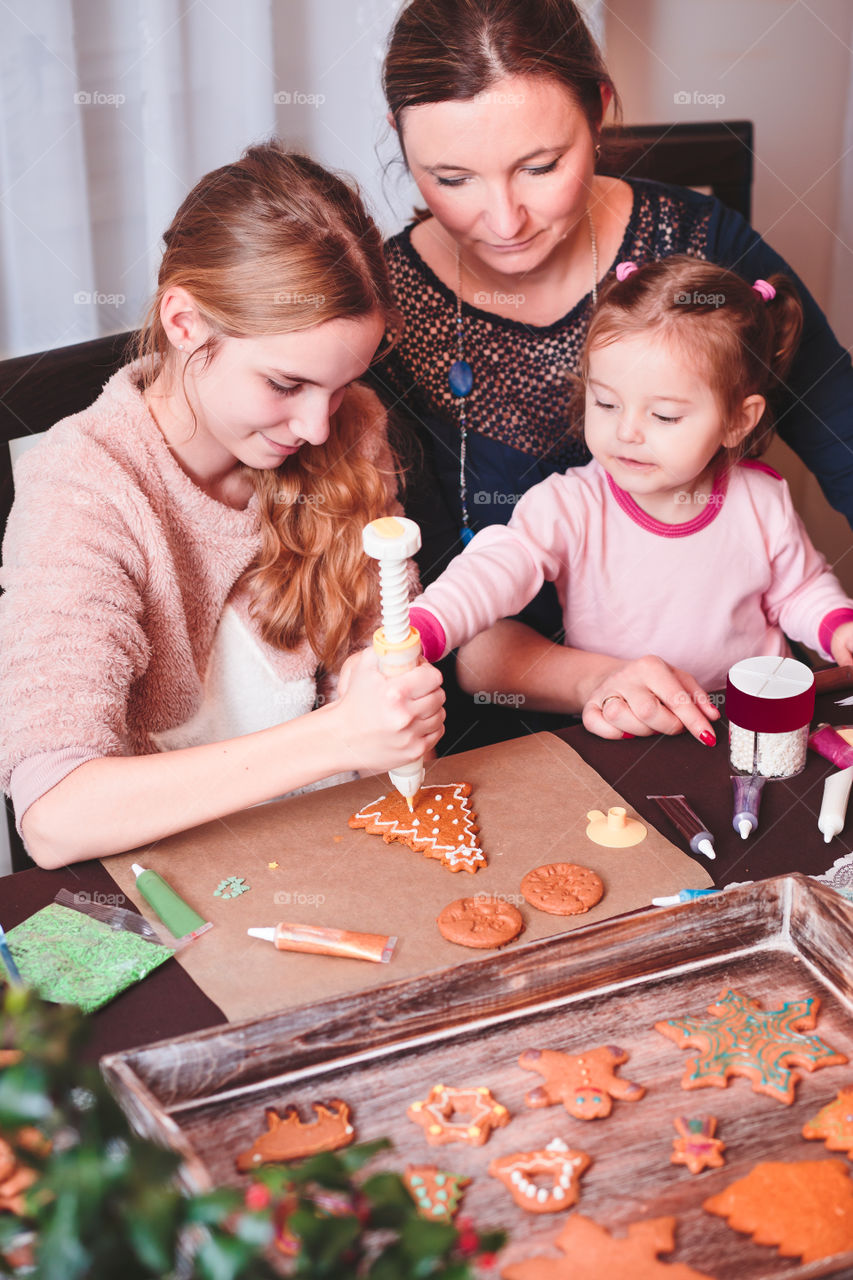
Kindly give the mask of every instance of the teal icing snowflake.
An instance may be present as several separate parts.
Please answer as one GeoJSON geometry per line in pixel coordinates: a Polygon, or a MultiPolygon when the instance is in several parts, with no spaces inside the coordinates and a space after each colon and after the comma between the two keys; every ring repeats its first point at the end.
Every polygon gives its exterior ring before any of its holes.
{"type": "Polygon", "coordinates": [[[786,1104],[793,1103],[796,1084],[801,1077],[792,1067],[808,1071],[846,1062],[848,1058],[815,1035],[801,1034],[815,1027],[820,1002],[817,997],[786,1003],[779,1009],[762,1011],[758,1001],[733,990],[724,990],[717,1001],[708,1007],[710,1018],[690,1017],[657,1022],[654,1028],[681,1048],[693,1047],[701,1052],[687,1062],[681,1088],[690,1089],[708,1085],[726,1088],[730,1076],[746,1076],[751,1080],[754,1093],[763,1093],[786,1104]]]}

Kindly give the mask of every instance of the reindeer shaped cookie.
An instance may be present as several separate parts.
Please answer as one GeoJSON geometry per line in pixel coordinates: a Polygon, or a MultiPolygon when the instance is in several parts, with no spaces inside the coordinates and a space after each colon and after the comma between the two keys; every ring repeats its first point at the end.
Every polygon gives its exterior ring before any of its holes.
{"type": "Polygon", "coordinates": [[[249,1149],[239,1154],[236,1160],[238,1171],[246,1172],[264,1163],[285,1162],[348,1145],[354,1138],[354,1128],[349,1122],[349,1106],[336,1098],[327,1104],[312,1103],[317,1119],[306,1124],[301,1121],[295,1106],[288,1106],[282,1116],[273,1108],[266,1108],[267,1130],[257,1138],[249,1149]]]}

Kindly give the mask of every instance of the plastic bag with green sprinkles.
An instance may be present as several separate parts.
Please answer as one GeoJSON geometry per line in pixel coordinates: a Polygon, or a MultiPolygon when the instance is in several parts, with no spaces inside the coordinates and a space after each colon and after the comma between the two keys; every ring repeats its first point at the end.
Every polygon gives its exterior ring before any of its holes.
{"type": "Polygon", "coordinates": [[[147,925],[143,917],[135,917],[129,927],[121,922],[132,913],[112,908],[109,922],[86,910],[54,902],[6,933],[7,942],[25,983],[33,987],[42,998],[51,1002],[73,1004],[87,1013],[98,1009],[124,990],[146,976],[174,954],[174,948],[163,943],[150,927],[141,933],[135,920],[147,925]]]}

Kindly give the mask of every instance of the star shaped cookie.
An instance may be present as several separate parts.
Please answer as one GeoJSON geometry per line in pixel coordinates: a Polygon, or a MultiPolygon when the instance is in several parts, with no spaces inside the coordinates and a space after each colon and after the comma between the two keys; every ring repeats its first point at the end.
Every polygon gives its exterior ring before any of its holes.
{"type": "Polygon", "coordinates": [[[407,1109],[407,1115],[423,1128],[427,1141],[434,1146],[456,1141],[479,1147],[486,1142],[494,1128],[505,1126],[511,1118],[507,1108],[495,1100],[488,1087],[456,1088],[439,1084],[432,1087],[427,1098],[413,1102],[407,1109]]]}

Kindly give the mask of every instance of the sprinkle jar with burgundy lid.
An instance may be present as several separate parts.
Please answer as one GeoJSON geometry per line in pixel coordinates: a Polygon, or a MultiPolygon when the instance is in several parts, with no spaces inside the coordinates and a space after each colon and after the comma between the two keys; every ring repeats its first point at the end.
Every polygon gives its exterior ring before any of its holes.
{"type": "Polygon", "coordinates": [[[727,678],[726,697],[726,713],[729,723],[730,764],[734,772],[742,774],[757,774],[767,778],[787,778],[797,775],[805,766],[810,723],[814,713],[815,692],[814,675],[807,665],[792,658],[775,656],[762,656],[743,660],[730,668],[727,678]]]}

